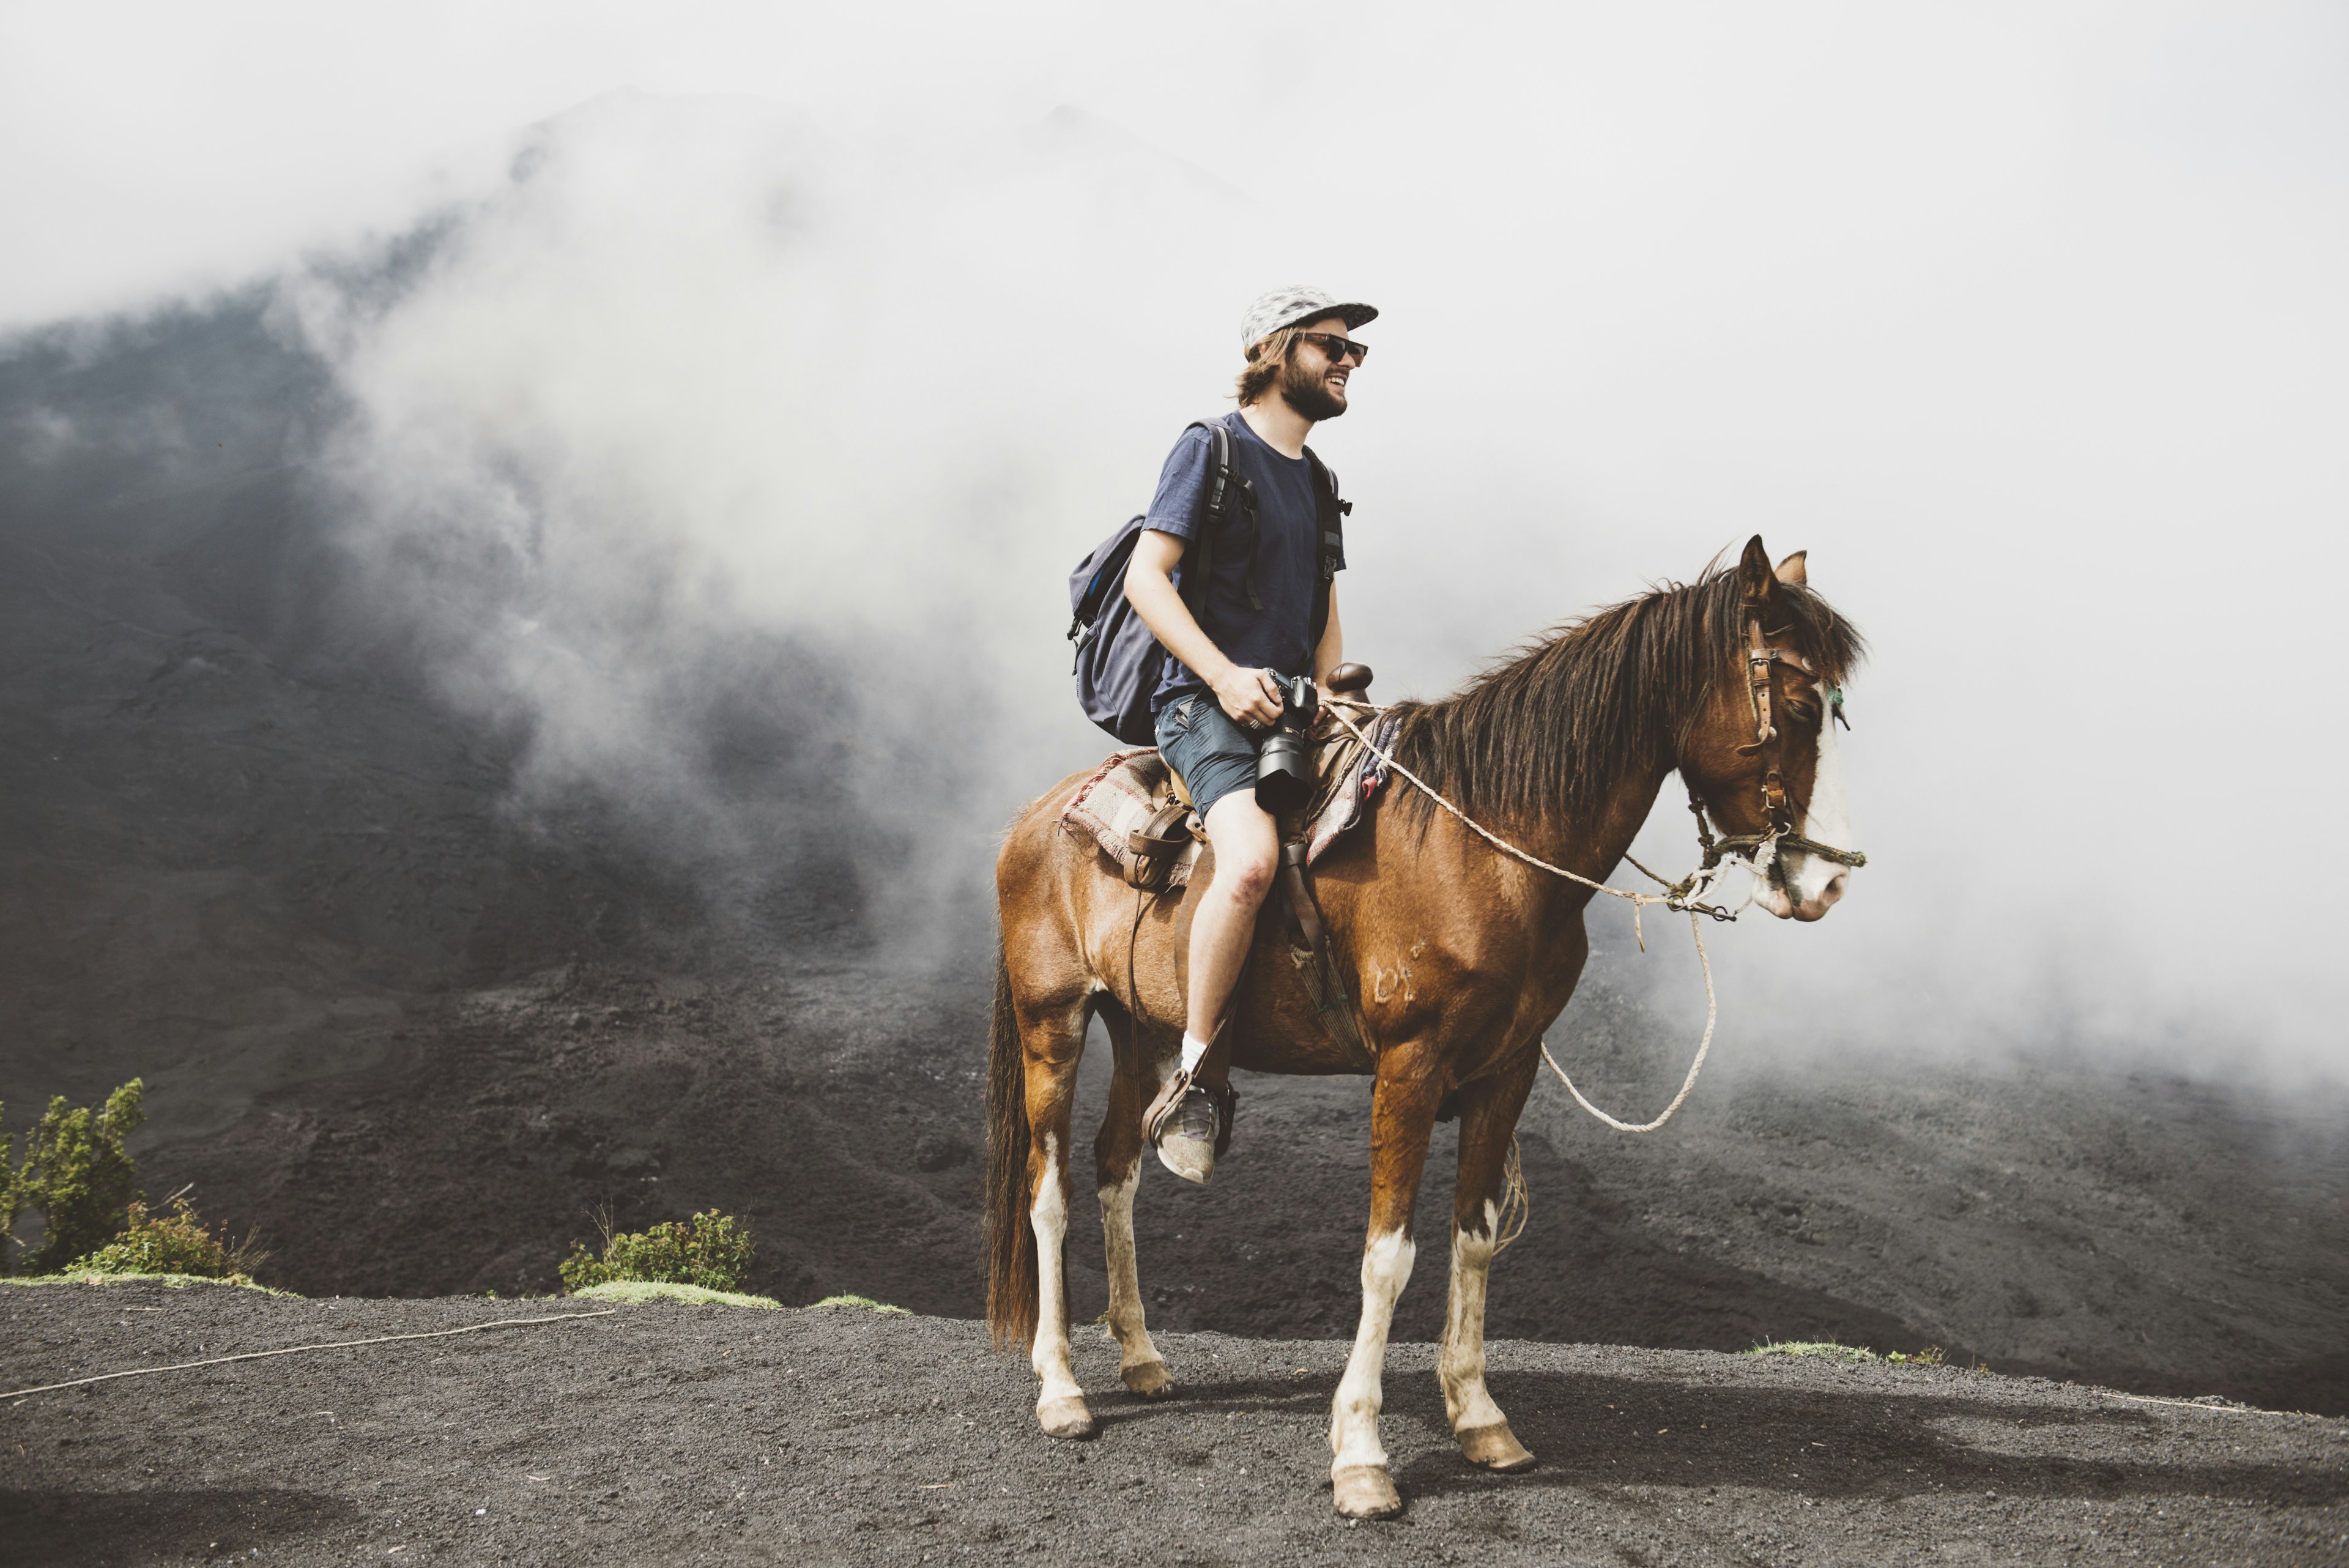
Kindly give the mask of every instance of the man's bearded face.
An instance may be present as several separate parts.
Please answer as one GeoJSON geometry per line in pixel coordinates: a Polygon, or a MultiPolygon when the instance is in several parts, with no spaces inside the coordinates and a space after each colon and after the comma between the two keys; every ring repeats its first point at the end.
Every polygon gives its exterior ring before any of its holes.
{"type": "MultiPolygon", "coordinates": [[[[1319,344],[1301,339],[1293,343],[1278,388],[1280,395],[1300,416],[1317,422],[1340,417],[1347,410],[1347,382],[1354,367],[1349,362],[1333,363],[1319,344]]],[[[1334,317],[1311,324],[1309,329],[1343,335],[1347,329],[1343,318],[1334,317]]]]}

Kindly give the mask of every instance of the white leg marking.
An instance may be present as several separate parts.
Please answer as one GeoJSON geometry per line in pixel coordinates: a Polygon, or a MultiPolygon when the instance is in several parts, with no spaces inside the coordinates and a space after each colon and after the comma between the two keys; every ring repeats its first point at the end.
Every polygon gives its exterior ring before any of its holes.
{"type": "Polygon", "coordinates": [[[1490,1199],[1485,1205],[1485,1232],[1479,1235],[1454,1228],[1452,1241],[1452,1262],[1447,1319],[1439,1361],[1439,1375],[1451,1423],[1455,1432],[1502,1423],[1506,1418],[1486,1391],[1484,1332],[1488,1271],[1495,1250],[1498,1210],[1490,1199]]]}
{"type": "Polygon", "coordinates": [[[1067,1225],[1067,1204],[1061,1183],[1062,1153],[1053,1134],[1044,1134],[1046,1168],[1032,1203],[1030,1216],[1037,1241],[1040,1301],[1038,1325],[1031,1353],[1031,1366],[1042,1384],[1039,1407],[1056,1398],[1081,1396],[1071,1365],[1063,1276],[1063,1246],[1067,1225]]]}
{"type": "Polygon", "coordinates": [[[1109,1326],[1122,1348],[1121,1370],[1162,1359],[1146,1329],[1138,1280],[1138,1269],[1133,1225],[1133,1202],[1140,1175],[1139,1159],[1123,1181],[1098,1189],[1103,1225],[1109,1290],[1109,1326]]]}
{"type": "Polygon", "coordinates": [[[1405,1233],[1396,1231],[1373,1237],[1365,1248],[1361,1275],[1364,1300],[1358,1334],[1334,1401],[1330,1441],[1335,1457],[1331,1471],[1353,1466],[1384,1467],[1388,1459],[1378,1435],[1383,1360],[1395,1302],[1410,1275],[1415,1256],[1415,1244],[1405,1233]]]}

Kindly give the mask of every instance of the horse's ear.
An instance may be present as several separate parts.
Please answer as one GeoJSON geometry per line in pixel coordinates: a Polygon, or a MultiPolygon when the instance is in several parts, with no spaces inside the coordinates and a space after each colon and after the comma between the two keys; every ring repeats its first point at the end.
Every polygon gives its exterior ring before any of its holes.
{"type": "Polygon", "coordinates": [[[1774,572],[1777,580],[1790,587],[1806,587],[1807,583],[1806,558],[1807,551],[1796,551],[1780,562],[1774,572]]]}
{"type": "Polygon", "coordinates": [[[1769,602],[1776,581],[1767,551],[1760,535],[1756,535],[1747,542],[1741,557],[1738,570],[1744,601],[1751,606],[1769,602]]]}

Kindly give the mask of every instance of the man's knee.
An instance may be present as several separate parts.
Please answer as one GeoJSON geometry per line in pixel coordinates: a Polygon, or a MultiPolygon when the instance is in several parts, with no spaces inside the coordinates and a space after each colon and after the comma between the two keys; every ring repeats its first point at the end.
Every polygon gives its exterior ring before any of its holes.
{"type": "Polygon", "coordinates": [[[1216,804],[1206,825],[1216,857],[1213,888],[1243,908],[1253,909],[1262,903],[1272,883],[1278,863],[1278,842],[1276,826],[1250,799],[1234,798],[1216,804]]]}
{"type": "Polygon", "coordinates": [[[1269,890],[1278,865],[1277,846],[1262,847],[1252,845],[1234,854],[1227,864],[1219,849],[1214,884],[1225,890],[1229,898],[1247,909],[1260,906],[1269,890]]]}

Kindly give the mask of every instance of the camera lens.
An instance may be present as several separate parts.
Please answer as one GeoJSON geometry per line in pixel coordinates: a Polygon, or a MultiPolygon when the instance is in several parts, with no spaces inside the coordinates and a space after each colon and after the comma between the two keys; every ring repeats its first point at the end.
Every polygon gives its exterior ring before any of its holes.
{"type": "Polygon", "coordinates": [[[1309,678],[1297,676],[1286,683],[1282,718],[1260,748],[1256,796],[1260,806],[1274,816],[1303,809],[1310,802],[1317,784],[1310,732],[1319,705],[1318,691],[1309,678]]]}

